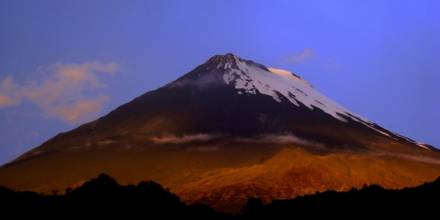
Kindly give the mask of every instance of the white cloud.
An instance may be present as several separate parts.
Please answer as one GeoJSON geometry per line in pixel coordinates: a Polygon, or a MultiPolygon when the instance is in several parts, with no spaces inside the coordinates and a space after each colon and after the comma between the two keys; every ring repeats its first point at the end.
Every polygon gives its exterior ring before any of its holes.
{"type": "Polygon", "coordinates": [[[289,56],[286,60],[288,63],[295,64],[300,64],[305,62],[315,57],[315,51],[311,48],[306,48],[301,51],[295,53],[289,56]]]}
{"type": "Polygon", "coordinates": [[[264,134],[252,137],[231,137],[227,135],[215,134],[208,134],[199,133],[195,134],[187,134],[178,136],[171,134],[164,135],[151,138],[154,143],[163,144],[177,144],[192,143],[196,142],[198,143],[202,142],[206,142],[217,139],[224,138],[226,139],[231,138],[233,141],[241,143],[260,143],[283,144],[295,144],[320,148],[324,147],[324,145],[320,143],[300,138],[290,133],[282,134],[274,133],[276,134],[264,134]]]}
{"type": "Polygon", "coordinates": [[[166,135],[158,137],[154,137],[153,136],[152,141],[159,144],[180,144],[194,142],[204,142],[212,140],[218,137],[219,136],[207,134],[188,134],[186,135],[179,136],[173,135],[166,135]]]}
{"type": "Polygon", "coordinates": [[[109,97],[99,93],[107,85],[101,81],[105,74],[115,73],[118,69],[117,64],[113,63],[87,62],[86,63],[72,64],[59,63],[38,68],[38,73],[42,76],[36,80],[32,80],[22,84],[14,84],[12,76],[7,76],[1,81],[0,88],[0,108],[19,104],[23,100],[31,101],[41,109],[45,116],[58,118],[70,123],[78,123],[88,119],[95,114],[100,111],[104,104],[108,101],[109,97]]]}
{"type": "Polygon", "coordinates": [[[324,147],[324,145],[320,143],[300,138],[292,134],[266,134],[251,138],[239,138],[236,140],[240,142],[251,143],[265,143],[286,144],[296,144],[308,146],[319,147],[319,148],[324,147]]]}

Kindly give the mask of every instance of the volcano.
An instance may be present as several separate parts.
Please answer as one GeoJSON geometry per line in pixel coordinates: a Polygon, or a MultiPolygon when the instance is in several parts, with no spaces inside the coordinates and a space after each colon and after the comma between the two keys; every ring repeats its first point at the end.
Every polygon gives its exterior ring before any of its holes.
{"type": "Polygon", "coordinates": [[[50,192],[76,186],[101,173],[107,173],[123,184],[136,183],[143,180],[153,180],[167,187],[188,203],[204,203],[222,211],[238,211],[249,197],[260,197],[265,203],[277,199],[287,199],[302,195],[328,190],[342,191],[368,184],[378,184],[391,189],[413,186],[436,179],[440,174],[440,152],[435,148],[390,131],[346,109],[320,93],[309,83],[296,74],[280,69],[268,67],[232,54],[215,56],[176,80],[156,90],[148,92],[119,107],[103,117],[68,132],[59,134],[46,142],[0,168],[0,184],[14,189],[50,192]]]}

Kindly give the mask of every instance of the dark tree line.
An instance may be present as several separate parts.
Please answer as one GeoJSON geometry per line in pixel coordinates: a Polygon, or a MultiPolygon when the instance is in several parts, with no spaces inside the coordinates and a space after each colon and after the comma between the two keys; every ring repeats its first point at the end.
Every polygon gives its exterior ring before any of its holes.
{"type": "Polygon", "coordinates": [[[400,217],[404,218],[413,217],[417,219],[440,219],[437,210],[440,210],[440,178],[433,182],[416,187],[399,190],[387,190],[377,185],[367,186],[359,190],[354,189],[347,192],[335,192],[331,191],[300,197],[290,200],[273,201],[269,204],[263,204],[259,198],[250,198],[239,214],[227,214],[217,212],[205,205],[186,205],[175,195],[171,193],[155,182],[142,182],[136,185],[121,186],[109,176],[103,174],[74,189],[67,189],[64,194],[52,195],[44,195],[32,192],[16,192],[0,186],[0,213],[1,219],[8,219],[25,217],[53,219],[88,219],[92,218],[133,219],[305,219],[322,218],[357,219],[361,218],[378,219],[386,217],[395,218],[400,217]]]}

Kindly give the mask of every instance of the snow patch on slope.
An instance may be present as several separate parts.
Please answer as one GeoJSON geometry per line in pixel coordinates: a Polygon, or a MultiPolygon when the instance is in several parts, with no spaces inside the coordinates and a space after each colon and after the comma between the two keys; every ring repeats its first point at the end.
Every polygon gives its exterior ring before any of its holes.
{"type": "Polygon", "coordinates": [[[238,68],[227,68],[226,72],[223,76],[224,81],[228,84],[232,84],[238,90],[245,94],[255,94],[259,93],[270,96],[277,102],[281,102],[281,98],[279,96],[281,95],[295,105],[299,107],[300,103],[311,109],[318,108],[337,119],[345,122],[347,121],[342,115],[350,117],[347,113],[348,111],[315,90],[309,83],[302,79],[285,70],[273,68],[268,69],[269,71],[259,67],[260,66],[248,65],[247,63],[236,58],[236,64],[238,68]]]}
{"type": "Polygon", "coordinates": [[[268,70],[273,73],[285,78],[290,79],[294,79],[294,80],[300,77],[295,77],[292,73],[286,70],[270,67],[268,67],[268,70]]]}

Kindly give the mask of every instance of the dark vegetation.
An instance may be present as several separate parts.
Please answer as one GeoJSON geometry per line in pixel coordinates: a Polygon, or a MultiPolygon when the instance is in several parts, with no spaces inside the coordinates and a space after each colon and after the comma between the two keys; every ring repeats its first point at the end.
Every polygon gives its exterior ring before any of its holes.
{"type": "Polygon", "coordinates": [[[142,182],[137,185],[122,186],[109,176],[103,174],[74,189],[67,189],[63,195],[44,195],[32,192],[15,192],[6,188],[0,187],[0,210],[2,219],[15,219],[20,217],[70,219],[108,218],[125,219],[258,219],[307,219],[321,217],[328,219],[337,218],[351,219],[366,218],[377,219],[387,217],[417,217],[418,220],[427,218],[438,219],[438,215],[440,195],[440,178],[433,182],[416,187],[399,190],[387,190],[377,185],[367,186],[359,190],[354,189],[347,192],[336,192],[330,191],[296,198],[291,200],[275,201],[269,204],[264,204],[257,198],[250,199],[239,214],[227,214],[217,212],[205,205],[186,205],[175,195],[171,193],[155,182],[142,182]]]}

